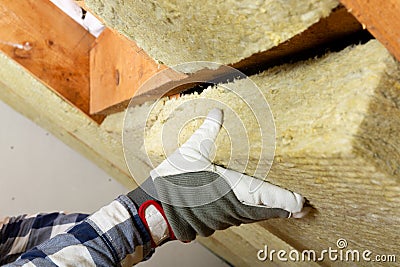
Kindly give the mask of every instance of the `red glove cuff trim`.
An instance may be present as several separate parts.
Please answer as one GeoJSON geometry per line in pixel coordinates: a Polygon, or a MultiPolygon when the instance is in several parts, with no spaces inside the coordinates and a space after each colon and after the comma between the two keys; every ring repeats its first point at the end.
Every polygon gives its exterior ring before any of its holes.
{"type": "Polygon", "coordinates": [[[148,200],[145,202],[139,207],[138,214],[146,228],[149,233],[151,239],[151,243],[153,248],[157,247],[151,235],[150,229],[147,221],[145,215],[146,208],[152,205],[160,212],[167,224],[167,225],[169,232],[169,239],[172,240],[176,240],[176,238],[168,221],[162,207],[157,201],[153,200],[148,200]]]}

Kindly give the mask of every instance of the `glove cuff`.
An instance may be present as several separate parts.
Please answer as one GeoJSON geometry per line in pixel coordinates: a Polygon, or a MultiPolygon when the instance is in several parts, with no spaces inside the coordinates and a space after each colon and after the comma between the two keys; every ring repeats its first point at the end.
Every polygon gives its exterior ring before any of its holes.
{"type": "Polygon", "coordinates": [[[127,194],[134,204],[138,212],[138,214],[146,228],[150,236],[151,240],[152,247],[154,248],[162,244],[167,241],[176,239],[172,229],[163,210],[162,206],[159,201],[154,198],[158,196],[153,181],[150,176],[143,184],[127,194]]]}
{"type": "Polygon", "coordinates": [[[154,200],[158,199],[158,195],[154,185],[153,180],[149,177],[139,186],[135,189],[128,193],[127,195],[133,202],[138,210],[140,206],[144,203],[149,200],[154,200]]]}
{"type": "Polygon", "coordinates": [[[153,248],[157,247],[166,242],[172,240],[176,240],[176,238],[162,207],[160,203],[154,200],[148,200],[142,204],[139,208],[138,213],[143,223],[151,236],[151,243],[153,248]]]}

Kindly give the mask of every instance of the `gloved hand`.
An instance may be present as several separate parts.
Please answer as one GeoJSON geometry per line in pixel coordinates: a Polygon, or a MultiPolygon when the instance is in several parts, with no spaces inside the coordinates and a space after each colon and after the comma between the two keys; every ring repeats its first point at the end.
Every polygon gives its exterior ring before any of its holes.
{"type": "Polygon", "coordinates": [[[197,234],[204,236],[210,236],[216,230],[222,230],[232,226],[273,218],[287,218],[291,217],[299,218],[305,215],[309,210],[302,208],[306,200],[298,194],[243,174],[214,165],[209,158],[213,148],[215,140],[221,127],[223,115],[221,110],[213,108],[208,115],[201,127],[192,135],[190,139],[165,160],[156,168],[150,172],[150,176],[142,186],[145,190],[140,189],[127,194],[134,201],[139,208],[139,214],[153,237],[153,245],[156,246],[166,239],[178,239],[182,241],[190,241],[195,239],[197,234]],[[149,195],[156,196],[161,205],[155,201],[150,199],[149,195]],[[257,181],[255,190],[250,190],[250,185],[257,181]]]}

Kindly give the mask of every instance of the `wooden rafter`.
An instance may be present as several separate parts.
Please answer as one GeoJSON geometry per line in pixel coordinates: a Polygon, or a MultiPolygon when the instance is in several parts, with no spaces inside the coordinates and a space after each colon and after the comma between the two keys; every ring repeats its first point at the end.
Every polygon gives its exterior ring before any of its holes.
{"type": "MultiPolygon", "coordinates": [[[[108,28],[97,40],[78,24],[47,0],[12,1],[0,0],[0,26],[6,30],[0,31],[0,49],[27,69],[62,96],[87,114],[116,112],[123,109],[127,103],[148,78],[162,70],[169,68],[154,61],[132,41],[108,28]]],[[[362,25],[342,7],[337,9],[329,16],[302,33],[273,49],[251,56],[231,66],[245,72],[253,72],[277,62],[283,58],[299,55],[306,51],[319,46],[329,46],[330,42],[360,31],[362,25]]],[[[400,55],[400,46],[396,39],[398,35],[395,18],[396,10],[400,10],[400,5],[395,1],[384,1],[378,0],[366,3],[354,0],[342,0],[343,4],[399,59],[400,55]]],[[[215,78],[217,72],[199,73],[189,76],[172,71],[156,83],[136,97],[137,104],[158,97],[166,87],[177,87],[169,94],[175,94],[192,87],[194,80],[205,80],[215,78]]],[[[98,122],[102,121],[103,116],[91,116],[98,122]]],[[[85,1],[77,1],[82,7],[85,1]]],[[[217,75],[224,75],[222,71],[217,75]]]]}
{"type": "MultiPolygon", "coordinates": [[[[90,93],[89,74],[89,52],[95,39],[92,35],[48,0],[30,0],[18,1],[0,0],[0,50],[27,69],[61,96],[87,114],[89,114],[90,93]]],[[[103,120],[104,116],[90,116],[98,122],[103,120]]]]}
{"type": "Polygon", "coordinates": [[[399,61],[400,59],[400,22],[399,18],[400,10],[400,2],[396,0],[372,0],[368,1],[356,0],[341,0],[342,4],[346,6],[351,13],[363,24],[365,28],[373,34],[399,61]]]}
{"type": "Polygon", "coordinates": [[[133,42],[120,34],[107,28],[99,37],[90,53],[90,69],[91,98],[90,109],[91,113],[109,113],[115,110],[123,110],[126,106],[126,100],[129,100],[148,79],[157,73],[162,72],[156,84],[146,90],[154,90],[163,85],[174,81],[184,79],[187,75],[173,71],[163,64],[158,64],[133,42]]]}
{"type": "MultiPolygon", "coordinates": [[[[137,93],[139,89],[152,75],[169,68],[154,61],[132,41],[117,33],[107,28],[97,40],[78,24],[47,0],[31,1],[12,1],[0,0],[1,6],[0,12],[4,14],[0,20],[2,28],[7,30],[0,31],[0,40],[5,40],[0,45],[1,50],[22,65],[67,100],[87,114],[103,113],[107,114],[124,109],[128,101],[137,93]],[[27,42],[31,45],[28,50],[21,49],[14,47],[8,43],[23,44],[27,42]]],[[[342,38],[360,30],[362,26],[343,8],[338,8],[329,17],[322,20],[303,33],[273,49],[252,56],[231,66],[245,72],[255,72],[282,59],[322,45],[326,45],[332,40],[342,38]]],[[[225,75],[225,70],[213,71],[201,71],[192,75],[188,75],[170,70],[163,72],[163,76],[135,96],[135,103],[139,104],[158,97],[173,88],[168,94],[173,95],[192,87],[198,81],[212,80],[225,75]]],[[[96,121],[101,121],[104,117],[92,116],[96,121]]],[[[84,1],[78,1],[80,5],[84,5],[84,1]]]]}

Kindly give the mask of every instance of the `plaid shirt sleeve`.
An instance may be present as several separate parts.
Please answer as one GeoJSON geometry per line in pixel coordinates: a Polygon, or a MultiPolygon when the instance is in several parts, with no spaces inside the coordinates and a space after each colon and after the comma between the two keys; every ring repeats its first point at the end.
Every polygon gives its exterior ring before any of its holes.
{"type": "Polygon", "coordinates": [[[0,221],[0,265],[1,265],[15,261],[21,254],[25,252],[60,233],[64,232],[84,219],[89,215],[85,214],[76,213],[72,214],[66,214],[62,212],[55,212],[53,213],[45,214],[23,215],[16,217],[8,217],[0,221]]]}
{"type": "Polygon", "coordinates": [[[122,195],[108,205],[102,208],[79,223],[74,226],[65,233],[59,234],[28,251],[20,256],[20,258],[6,266],[117,266],[131,266],[151,256],[154,251],[151,247],[150,237],[138,214],[134,204],[127,196],[122,195]]]}

